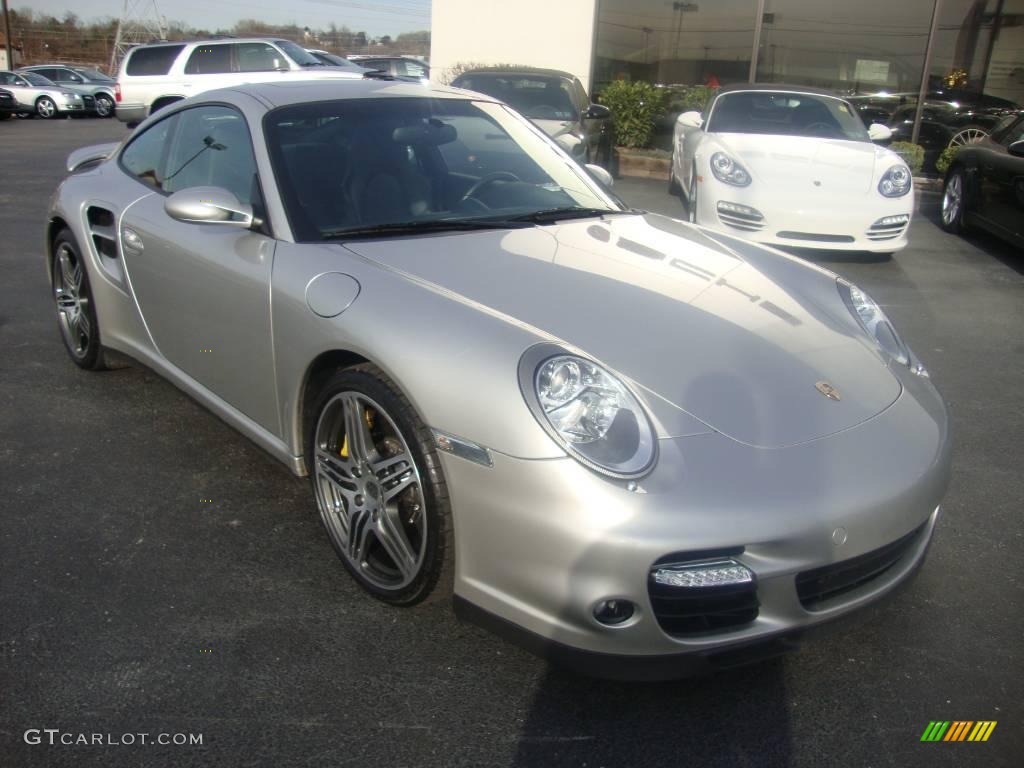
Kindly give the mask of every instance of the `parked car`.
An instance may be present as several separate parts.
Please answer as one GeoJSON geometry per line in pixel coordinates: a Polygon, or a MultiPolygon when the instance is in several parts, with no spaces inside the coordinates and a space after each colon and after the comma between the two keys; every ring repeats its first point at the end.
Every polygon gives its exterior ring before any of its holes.
{"type": "Polygon", "coordinates": [[[18,105],[12,93],[5,89],[0,89],[0,120],[6,120],[18,112],[18,105]]]}
{"type": "Polygon", "coordinates": [[[324,65],[330,67],[335,67],[365,75],[365,73],[372,70],[360,66],[349,60],[340,56],[322,50],[314,49],[305,49],[324,65]]]}
{"type": "Polygon", "coordinates": [[[892,253],[907,246],[907,231],[915,207],[911,171],[898,155],[871,142],[889,138],[889,128],[875,123],[867,131],[853,107],[842,98],[812,88],[767,84],[724,87],[709,106],[707,121],[694,111],[679,116],[674,138],[669,188],[686,196],[690,221],[744,238],[774,245],[892,253]]]}
{"type": "Polygon", "coordinates": [[[452,81],[452,86],[485,94],[509,104],[576,156],[589,163],[598,163],[609,166],[611,157],[610,110],[605,106],[592,103],[580,80],[569,73],[556,70],[534,69],[484,68],[464,72],[452,81]]]}
{"type": "Polygon", "coordinates": [[[414,78],[425,84],[429,82],[430,74],[430,68],[423,60],[409,56],[348,55],[347,59],[360,66],[368,69],[383,72],[399,78],[414,78]]]}
{"type": "Polygon", "coordinates": [[[342,79],[361,78],[363,73],[326,66],[301,46],[289,40],[253,38],[234,38],[187,42],[150,44],[132,48],[122,61],[115,89],[116,115],[122,121],[132,125],[171,103],[209,90],[253,82],[282,82],[295,79],[342,79]]]}
{"type": "Polygon", "coordinates": [[[22,73],[3,70],[0,73],[0,86],[11,92],[18,103],[18,113],[22,115],[36,115],[45,119],[50,119],[67,114],[85,114],[86,106],[82,95],[61,87],[42,76],[31,72],[22,73]]]}
{"type": "Polygon", "coordinates": [[[987,230],[1024,250],[1024,110],[1008,117],[987,137],[958,151],[945,177],[942,207],[942,224],[947,231],[957,233],[974,226],[987,230]]]}
{"type": "Polygon", "coordinates": [[[460,614],[503,629],[547,656],[612,676],[676,677],[725,653],[730,659],[867,606],[907,581],[926,556],[951,468],[947,410],[923,367],[866,293],[826,270],[737,238],[625,207],[562,149],[511,108],[484,95],[367,78],[339,88],[328,82],[252,84],[207,93],[154,114],[121,144],[78,149],[67,160],[71,174],[54,194],[45,233],[55,315],[71,360],[84,370],[101,368],[110,349],[128,354],[162,374],[310,482],[327,534],[352,577],[366,592],[395,607],[454,596],[460,614]]]}
{"type": "Polygon", "coordinates": [[[20,68],[18,72],[32,72],[47,78],[62,88],[82,95],[87,111],[94,111],[97,116],[106,118],[114,115],[116,81],[93,68],[81,67],[74,67],[67,65],[48,64],[20,68]]]}

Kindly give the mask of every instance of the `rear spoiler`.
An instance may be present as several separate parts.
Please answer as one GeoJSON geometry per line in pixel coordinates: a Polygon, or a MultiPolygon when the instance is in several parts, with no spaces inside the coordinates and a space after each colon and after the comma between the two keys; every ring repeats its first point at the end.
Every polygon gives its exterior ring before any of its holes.
{"type": "Polygon", "coordinates": [[[109,157],[117,148],[121,142],[113,142],[84,147],[73,151],[67,156],[66,167],[68,173],[72,173],[88,165],[97,163],[109,157]]]}

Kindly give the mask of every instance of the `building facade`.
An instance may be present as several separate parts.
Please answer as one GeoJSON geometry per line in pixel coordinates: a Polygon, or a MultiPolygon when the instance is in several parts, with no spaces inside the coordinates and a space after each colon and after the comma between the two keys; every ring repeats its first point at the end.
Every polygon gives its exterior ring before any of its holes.
{"type": "Polygon", "coordinates": [[[446,81],[465,66],[505,64],[530,65],[571,71],[595,92],[614,79],[642,80],[663,85],[724,85],[736,82],[783,82],[816,86],[847,94],[918,94],[923,81],[927,90],[979,94],[1020,104],[1024,103],[1024,0],[693,0],[518,0],[512,4],[495,0],[433,0],[432,65],[437,80],[446,81]]]}

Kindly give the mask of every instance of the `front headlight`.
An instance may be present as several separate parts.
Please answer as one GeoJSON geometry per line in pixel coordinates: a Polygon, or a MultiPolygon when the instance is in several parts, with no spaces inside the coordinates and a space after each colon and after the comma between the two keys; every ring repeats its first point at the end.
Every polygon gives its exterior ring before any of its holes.
{"type": "Polygon", "coordinates": [[[840,278],[837,283],[843,301],[865,331],[889,357],[903,365],[911,366],[911,357],[909,350],[897,333],[895,329],[882,310],[869,296],[856,286],[840,278]]]}
{"type": "Polygon", "coordinates": [[[893,198],[904,196],[910,191],[912,184],[912,176],[908,167],[902,164],[893,166],[884,173],[878,185],[878,189],[881,194],[886,197],[893,198]]]}
{"type": "Polygon", "coordinates": [[[541,426],[571,455],[589,468],[617,478],[635,478],[647,472],[654,465],[658,443],[643,407],[625,384],[598,364],[583,357],[567,353],[555,345],[546,344],[533,347],[520,360],[519,378],[524,397],[541,426]]]}
{"type": "Polygon", "coordinates": [[[715,152],[710,159],[710,165],[713,175],[722,182],[735,186],[748,186],[751,182],[751,177],[745,169],[726,154],[722,152],[715,152]]]}

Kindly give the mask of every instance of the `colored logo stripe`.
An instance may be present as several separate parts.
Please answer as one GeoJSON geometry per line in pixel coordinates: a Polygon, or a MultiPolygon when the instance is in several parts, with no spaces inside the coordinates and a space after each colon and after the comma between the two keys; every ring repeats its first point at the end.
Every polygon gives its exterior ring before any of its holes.
{"type": "Polygon", "coordinates": [[[940,741],[950,725],[950,721],[931,721],[922,735],[921,741],[940,741]]]}
{"type": "Polygon", "coordinates": [[[987,741],[998,721],[930,721],[921,737],[921,742],[932,742],[943,741],[952,742],[973,741],[987,741]]]}

